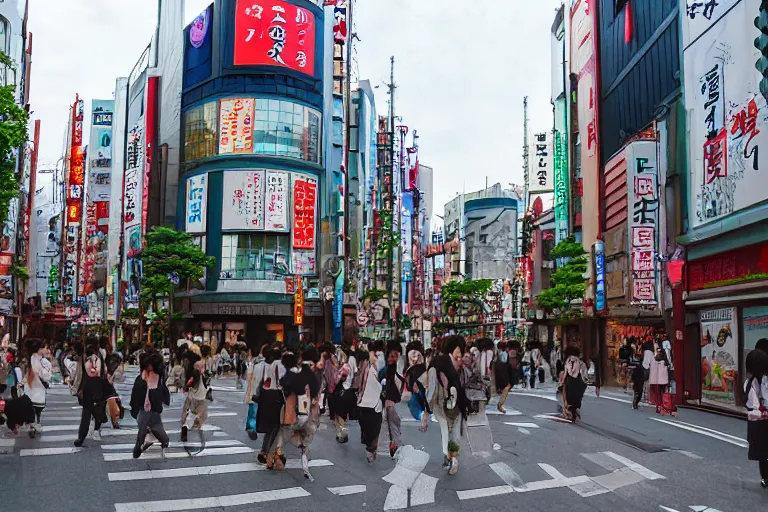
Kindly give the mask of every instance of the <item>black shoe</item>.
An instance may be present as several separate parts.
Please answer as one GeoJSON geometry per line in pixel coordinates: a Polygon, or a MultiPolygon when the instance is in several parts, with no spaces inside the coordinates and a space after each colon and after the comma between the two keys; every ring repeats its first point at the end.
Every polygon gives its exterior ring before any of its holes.
{"type": "Polygon", "coordinates": [[[188,429],[186,426],[182,426],[181,429],[181,434],[180,438],[181,442],[187,442],[188,436],[188,429]]]}
{"type": "Polygon", "coordinates": [[[82,447],[83,443],[83,440],[79,439],[78,439],[74,441],[74,446],[77,447],[82,447]]]}
{"type": "Polygon", "coordinates": [[[766,479],[761,479],[761,486],[764,488],[768,488],[768,481],[767,483],[766,479]]]}
{"type": "Polygon", "coordinates": [[[133,457],[134,459],[138,459],[141,455],[142,451],[142,447],[136,446],[133,451],[133,457]]]}
{"type": "Polygon", "coordinates": [[[283,464],[284,466],[287,462],[287,459],[285,455],[283,454],[282,453],[279,457],[283,464]]]}
{"type": "Polygon", "coordinates": [[[247,434],[248,432],[249,439],[254,441],[258,440],[258,433],[255,431],[248,431],[247,434]]]}
{"type": "Polygon", "coordinates": [[[267,461],[267,455],[265,452],[261,452],[257,455],[257,459],[258,463],[266,465],[267,461]]]}
{"type": "Polygon", "coordinates": [[[344,444],[348,442],[348,436],[343,436],[345,437],[337,437],[336,439],[339,444],[344,444]]]}

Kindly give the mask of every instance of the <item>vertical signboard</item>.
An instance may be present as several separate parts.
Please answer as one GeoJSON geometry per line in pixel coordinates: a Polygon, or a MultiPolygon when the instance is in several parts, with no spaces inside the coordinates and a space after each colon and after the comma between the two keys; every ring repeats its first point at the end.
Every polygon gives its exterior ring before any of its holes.
{"type": "Polygon", "coordinates": [[[207,173],[191,177],[187,181],[187,185],[186,222],[186,233],[206,233],[207,187],[207,173]]]}
{"type": "Polygon", "coordinates": [[[400,242],[401,246],[402,262],[402,274],[401,278],[404,283],[412,281],[412,268],[413,260],[411,252],[412,246],[412,224],[413,196],[413,192],[405,192],[402,194],[401,207],[401,223],[400,230],[401,238],[400,242]]]}
{"type": "Polygon", "coordinates": [[[554,163],[555,167],[554,180],[554,203],[555,225],[555,240],[557,244],[569,236],[569,188],[568,161],[566,151],[566,138],[563,133],[556,131],[554,135],[554,163]]]}
{"type": "Polygon", "coordinates": [[[219,154],[238,153],[253,153],[253,147],[254,99],[225,99],[220,101],[219,138],[219,154]]]}
{"type": "Polygon", "coordinates": [[[304,178],[294,178],[293,183],[293,205],[294,209],[292,234],[293,238],[293,248],[300,250],[311,250],[315,249],[316,195],[317,185],[315,181],[304,178]]]}
{"type": "Polygon", "coordinates": [[[255,171],[224,171],[222,230],[263,230],[265,223],[264,206],[265,184],[266,177],[264,169],[255,171]]]}
{"type": "Polygon", "coordinates": [[[113,116],[114,100],[93,100],[92,107],[91,130],[88,149],[88,199],[89,203],[100,201],[109,201],[110,197],[112,162],[113,116]]]}
{"type": "Polygon", "coordinates": [[[123,261],[129,266],[128,260],[141,250],[142,244],[142,214],[141,210],[143,200],[144,142],[144,120],[142,116],[127,135],[127,141],[124,183],[123,219],[124,232],[123,247],[124,254],[123,261]]]}
{"type": "Polygon", "coordinates": [[[700,316],[701,328],[701,374],[702,398],[731,405],[735,404],[735,387],[739,381],[738,376],[738,332],[735,308],[723,308],[703,311],[700,316]]]}
{"type": "Polygon", "coordinates": [[[267,171],[266,175],[265,226],[264,230],[271,231],[288,231],[287,204],[289,185],[289,178],[288,173],[280,171],[267,171]]]}
{"type": "Polygon", "coordinates": [[[552,138],[552,134],[548,132],[543,132],[534,135],[532,146],[530,150],[531,168],[529,175],[529,192],[536,193],[552,192],[554,189],[554,160],[552,138]]]}
{"type": "Polygon", "coordinates": [[[684,64],[689,142],[691,223],[695,226],[707,224],[766,200],[764,183],[768,180],[768,151],[764,149],[768,144],[768,8],[761,0],[722,0],[718,2],[689,2],[687,6],[689,14],[684,23],[684,64]],[[700,4],[707,4],[706,13],[700,4]]]}
{"type": "Polygon", "coordinates": [[[631,304],[657,305],[657,274],[656,265],[659,205],[658,178],[656,160],[656,142],[641,141],[630,144],[626,149],[628,196],[628,205],[629,237],[631,252],[630,268],[632,281],[631,292],[631,304]]]}
{"type": "Polygon", "coordinates": [[[68,303],[79,297],[78,282],[78,263],[81,240],[81,227],[83,216],[83,195],[85,180],[85,152],[82,145],[83,141],[84,102],[78,98],[73,107],[71,148],[70,153],[69,172],[67,176],[67,212],[65,220],[66,224],[65,261],[62,279],[64,292],[63,300],[68,303]]]}
{"type": "Polygon", "coordinates": [[[601,311],[605,310],[606,304],[605,273],[605,247],[603,241],[598,241],[595,245],[595,267],[596,271],[595,288],[595,308],[597,311],[601,311]]]}
{"type": "Polygon", "coordinates": [[[159,92],[159,77],[156,76],[148,78],[147,86],[146,123],[144,141],[145,145],[144,150],[142,193],[142,208],[141,225],[142,245],[143,243],[143,238],[148,228],[147,218],[149,207],[149,197],[151,170],[155,145],[157,118],[157,107],[159,92]]]}

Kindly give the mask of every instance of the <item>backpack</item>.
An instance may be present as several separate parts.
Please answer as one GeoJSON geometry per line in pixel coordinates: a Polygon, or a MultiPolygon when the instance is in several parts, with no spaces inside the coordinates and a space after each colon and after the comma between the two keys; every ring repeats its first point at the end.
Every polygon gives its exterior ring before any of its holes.
{"type": "Polygon", "coordinates": [[[286,426],[291,426],[295,429],[302,429],[308,421],[311,408],[311,397],[309,385],[306,385],[303,394],[299,395],[291,394],[285,398],[285,404],[283,408],[283,417],[282,424],[286,426]]]}
{"type": "Polygon", "coordinates": [[[70,379],[69,390],[71,396],[80,396],[82,391],[83,382],[84,366],[82,360],[78,362],[74,374],[70,379]]]}
{"type": "Polygon", "coordinates": [[[491,394],[491,385],[489,377],[482,377],[477,370],[472,371],[464,385],[465,398],[471,403],[475,403],[490,400],[491,394]]]}

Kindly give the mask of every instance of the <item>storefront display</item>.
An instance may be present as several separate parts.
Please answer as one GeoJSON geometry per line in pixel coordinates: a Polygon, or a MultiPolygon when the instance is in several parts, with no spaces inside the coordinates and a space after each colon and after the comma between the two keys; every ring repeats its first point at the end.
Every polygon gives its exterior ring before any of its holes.
{"type": "Polygon", "coordinates": [[[744,333],[743,337],[744,341],[742,364],[745,365],[746,358],[749,353],[754,350],[757,343],[760,339],[768,339],[768,306],[759,306],[755,307],[743,308],[743,327],[744,333]]]}
{"type": "Polygon", "coordinates": [[[653,326],[645,325],[627,325],[610,319],[606,324],[605,329],[605,343],[607,355],[607,364],[606,385],[611,385],[624,386],[628,384],[627,379],[627,366],[620,356],[620,350],[623,345],[629,346],[633,343],[640,344],[649,336],[655,337],[661,334],[662,330],[653,326]]]}
{"type": "Polygon", "coordinates": [[[735,405],[735,387],[738,382],[738,331],[735,308],[722,308],[702,311],[700,315],[701,337],[701,371],[702,399],[726,405],[735,405]]]}

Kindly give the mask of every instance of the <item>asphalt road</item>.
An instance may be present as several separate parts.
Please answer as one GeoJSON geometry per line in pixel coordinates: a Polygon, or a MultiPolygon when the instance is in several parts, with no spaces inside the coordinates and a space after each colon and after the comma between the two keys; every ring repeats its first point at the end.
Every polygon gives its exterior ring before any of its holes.
{"type": "MultiPolygon", "coordinates": [[[[266,471],[254,461],[261,441],[249,441],[244,429],[246,407],[232,377],[215,380],[214,396],[206,451],[192,459],[181,447],[171,447],[168,460],[159,460],[159,450],[150,449],[140,460],[131,459],[131,447],[135,437],[128,430],[113,432],[105,428],[102,442],[87,440],[82,450],[73,447],[80,409],[64,387],[55,386],[49,391],[47,407],[43,414],[44,435],[33,440],[25,436],[0,439],[0,464],[0,509],[18,512],[66,509],[82,511],[151,512],[194,510],[251,511],[255,510],[310,511],[419,509],[433,511],[483,510],[570,511],[691,511],[726,512],[768,510],[768,491],[760,488],[757,464],[747,460],[746,422],[683,409],[676,418],[658,416],[652,408],[631,411],[628,394],[604,392],[602,399],[586,396],[581,424],[564,424],[551,419],[556,407],[552,390],[520,391],[510,396],[507,415],[488,414],[494,446],[488,453],[474,455],[463,439],[459,475],[449,476],[441,467],[440,433],[435,422],[424,435],[403,406],[403,440],[409,447],[397,463],[382,452],[374,465],[366,462],[357,424],[351,424],[349,444],[337,445],[331,423],[326,416],[311,446],[314,482],[306,481],[296,463],[281,473],[266,471]]],[[[163,416],[167,430],[178,429],[182,395],[178,395],[163,416]]],[[[120,394],[129,395],[130,384],[119,385],[120,394]]],[[[298,452],[289,447],[288,459],[298,459],[298,452]]],[[[136,427],[126,414],[125,428],[136,427]]],[[[383,427],[381,451],[387,446],[383,427]]]]}

